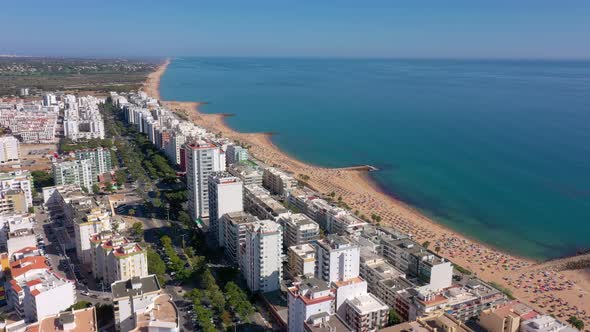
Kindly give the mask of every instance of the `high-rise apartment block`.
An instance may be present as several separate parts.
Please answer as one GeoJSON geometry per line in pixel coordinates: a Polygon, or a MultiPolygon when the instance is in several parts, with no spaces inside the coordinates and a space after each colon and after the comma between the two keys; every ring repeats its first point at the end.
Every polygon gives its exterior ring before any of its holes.
{"type": "Polygon", "coordinates": [[[242,262],[241,267],[249,288],[253,292],[271,292],[279,289],[282,278],[282,260],[281,256],[282,246],[282,231],[280,225],[273,221],[267,220],[263,220],[252,223],[246,226],[245,239],[241,257],[242,262]]]}
{"type": "Polygon", "coordinates": [[[221,148],[215,144],[202,141],[185,145],[186,153],[187,183],[187,188],[189,192],[188,205],[191,217],[195,220],[209,216],[209,191],[208,182],[209,176],[213,173],[225,170],[225,155],[221,148]]]}
{"type": "Polygon", "coordinates": [[[108,148],[99,147],[94,149],[89,149],[79,150],[75,151],[75,155],[77,160],[91,160],[93,178],[96,179],[100,175],[106,173],[111,172],[113,168],[112,165],[112,159],[111,152],[108,148]]]}
{"type": "Polygon", "coordinates": [[[93,175],[93,164],[91,160],[76,160],[74,161],[66,161],[54,163],[52,167],[55,183],[57,186],[69,184],[74,184],[86,189],[89,192],[96,180],[93,175]]]}
{"type": "Polygon", "coordinates": [[[319,239],[320,235],[320,229],[318,224],[305,215],[300,213],[295,214],[291,213],[287,213],[281,215],[278,219],[279,224],[283,225],[284,245],[288,247],[311,242],[311,241],[319,239]]]}
{"type": "Polygon", "coordinates": [[[225,214],[233,212],[239,212],[243,211],[243,185],[241,180],[226,172],[212,173],[208,178],[209,206],[209,221],[210,225],[209,232],[217,242],[219,246],[225,246],[225,233],[224,224],[220,222],[221,217],[225,214]]]}

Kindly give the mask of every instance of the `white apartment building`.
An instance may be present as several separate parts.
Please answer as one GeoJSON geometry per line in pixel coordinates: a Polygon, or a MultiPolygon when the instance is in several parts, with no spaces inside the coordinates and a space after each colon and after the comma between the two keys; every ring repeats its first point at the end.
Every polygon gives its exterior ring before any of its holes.
{"type": "Polygon", "coordinates": [[[58,112],[50,112],[43,110],[35,110],[11,109],[9,110],[0,110],[0,126],[11,128],[12,135],[19,139],[23,143],[27,144],[42,143],[55,143],[57,139],[55,138],[57,124],[58,112]]]}
{"type": "Polygon", "coordinates": [[[381,237],[383,256],[397,268],[404,272],[409,276],[416,277],[421,281],[428,284],[430,289],[435,291],[449,287],[452,283],[452,276],[453,268],[451,263],[443,258],[427,250],[419,244],[408,238],[393,238],[381,237]]]}
{"type": "Polygon", "coordinates": [[[243,185],[240,179],[231,175],[226,172],[212,173],[208,178],[209,206],[209,222],[210,224],[209,231],[220,247],[225,246],[225,233],[224,224],[219,220],[224,214],[243,211],[243,185]]]}
{"type": "Polygon", "coordinates": [[[283,233],[284,237],[283,242],[286,247],[289,247],[310,242],[319,239],[320,235],[320,230],[319,225],[304,214],[300,213],[294,214],[289,212],[281,215],[278,219],[279,224],[283,227],[283,233]]]}
{"type": "Polygon", "coordinates": [[[222,215],[220,223],[225,231],[224,242],[224,254],[232,264],[239,265],[241,261],[241,248],[245,245],[246,237],[246,226],[258,221],[258,218],[245,212],[233,212],[222,215]]]}
{"type": "Polygon", "coordinates": [[[43,97],[43,106],[49,106],[56,105],[58,104],[56,96],[53,94],[45,94],[43,97]]]}
{"type": "Polygon", "coordinates": [[[170,140],[165,147],[165,153],[167,157],[177,165],[181,165],[181,159],[180,150],[182,146],[186,143],[186,136],[179,132],[176,132],[171,135],[170,140]]]}
{"type": "Polygon", "coordinates": [[[18,214],[4,214],[0,215],[0,245],[6,246],[10,234],[19,231],[24,230],[28,230],[32,232],[34,225],[34,216],[27,213],[20,213],[18,214]]]}
{"type": "Polygon", "coordinates": [[[315,274],[315,249],[311,244],[306,243],[304,244],[296,245],[288,247],[287,253],[288,257],[289,275],[293,278],[299,276],[304,276],[313,277],[315,274]]]}
{"type": "Polygon", "coordinates": [[[254,184],[255,185],[262,186],[262,172],[255,168],[251,166],[243,164],[232,164],[227,169],[229,173],[235,176],[240,178],[245,185],[250,185],[254,184]]]}
{"type": "Polygon", "coordinates": [[[369,292],[376,294],[380,299],[385,299],[378,294],[381,292],[380,285],[380,281],[401,277],[405,277],[405,273],[396,268],[387,262],[384,257],[373,253],[367,252],[361,247],[360,268],[360,276],[367,281],[369,292]]]}
{"type": "Polygon", "coordinates": [[[346,301],[345,317],[342,317],[353,330],[358,331],[376,331],[387,325],[388,319],[389,307],[382,302],[382,301],[372,294],[367,293],[347,300],[346,301]]]}
{"type": "Polygon", "coordinates": [[[37,242],[36,237],[32,229],[21,228],[23,229],[18,229],[12,232],[8,233],[8,238],[6,242],[6,249],[8,253],[10,258],[14,253],[19,251],[25,248],[32,247],[37,247],[37,242]]]}
{"type": "Polygon", "coordinates": [[[555,318],[548,315],[543,315],[532,319],[528,320],[522,322],[520,326],[520,331],[523,332],[578,332],[578,330],[556,320],[555,318]]]}
{"type": "Polygon", "coordinates": [[[8,173],[0,173],[0,192],[5,192],[9,190],[21,190],[25,193],[27,208],[33,206],[32,197],[32,177],[30,171],[16,171],[8,173]]]}
{"type": "Polygon", "coordinates": [[[77,160],[75,161],[65,161],[53,163],[52,167],[55,183],[57,186],[69,184],[74,184],[87,189],[89,192],[96,181],[93,175],[93,164],[91,160],[77,160]]]}
{"type": "Polygon", "coordinates": [[[112,158],[110,150],[102,147],[91,149],[78,150],[74,152],[77,160],[90,160],[92,165],[92,174],[94,179],[96,180],[98,176],[102,174],[111,172],[113,168],[112,165],[112,158]]]}
{"type": "Polygon", "coordinates": [[[263,170],[263,186],[269,190],[272,194],[277,195],[284,195],[288,191],[297,186],[297,180],[290,175],[279,169],[272,167],[268,167],[263,170]]]}
{"type": "Polygon", "coordinates": [[[358,246],[346,238],[335,234],[331,234],[319,241],[313,242],[316,249],[316,257],[317,261],[316,268],[316,277],[327,282],[345,281],[359,276],[360,254],[360,250],[358,246]]]}
{"type": "Polygon", "coordinates": [[[170,332],[179,332],[178,315],[178,310],[169,295],[162,292],[160,285],[155,275],[151,275],[144,277],[134,277],[128,280],[119,281],[112,284],[111,286],[115,316],[115,325],[116,331],[147,331],[170,332]]]}
{"type": "Polygon", "coordinates": [[[354,235],[363,230],[363,229],[368,223],[356,216],[350,211],[342,208],[333,207],[326,212],[326,228],[329,233],[344,234],[350,234],[354,235]]]}
{"type": "Polygon", "coordinates": [[[101,280],[107,284],[111,284],[117,281],[130,279],[133,277],[144,277],[148,276],[148,271],[147,256],[145,250],[136,243],[110,231],[104,231],[99,234],[94,235],[91,240],[92,250],[92,272],[95,279],[101,280]]]}
{"type": "Polygon", "coordinates": [[[281,257],[282,245],[282,231],[280,225],[273,221],[267,220],[263,220],[252,223],[246,226],[246,231],[244,244],[241,256],[242,261],[241,268],[247,282],[249,289],[253,292],[271,292],[279,289],[282,278],[282,261],[281,257]]]}
{"type": "Polygon", "coordinates": [[[248,150],[238,145],[232,144],[227,146],[226,154],[227,156],[227,164],[228,166],[234,164],[242,162],[248,160],[249,156],[248,150]]]}
{"type": "Polygon", "coordinates": [[[84,207],[76,210],[74,218],[74,226],[76,253],[78,258],[81,263],[90,265],[93,262],[92,257],[93,248],[91,242],[92,236],[103,231],[111,230],[112,226],[110,212],[106,209],[100,206],[91,206],[90,208],[84,207]]]}
{"type": "Polygon", "coordinates": [[[99,110],[98,104],[105,101],[92,96],[76,97],[72,95],[68,95],[64,97],[64,118],[63,123],[65,136],[75,141],[81,139],[93,139],[95,138],[104,139],[105,135],[104,122],[99,110]]]}
{"type": "Polygon", "coordinates": [[[195,220],[209,216],[209,190],[208,183],[209,175],[215,172],[225,171],[225,154],[216,144],[200,141],[196,143],[185,144],[186,156],[186,164],[187,188],[189,192],[188,205],[191,217],[195,220]]]}
{"type": "Polygon", "coordinates": [[[316,325],[322,323],[327,323],[334,312],[333,308],[334,302],[334,297],[332,291],[326,282],[322,280],[314,278],[304,279],[304,280],[288,289],[288,332],[302,332],[306,331],[305,324],[316,325]]]}
{"type": "Polygon", "coordinates": [[[251,213],[261,219],[268,219],[275,220],[282,214],[289,211],[278,201],[271,197],[269,191],[257,185],[248,185],[244,187],[244,210],[251,213]]]}
{"type": "Polygon", "coordinates": [[[11,162],[15,162],[20,160],[19,141],[15,137],[11,136],[2,136],[0,139],[0,164],[11,162]]]}
{"type": "Polygon", "coordinates": [[[76,297],[75,286],[73,282],[58,275],[50,270],[43,256],[30,256],[11,263],[11,273],[12,279],[6,283],[7,304],[14,309],[18,316],[28,322],[32,322],[48,316],[54,315],[68,308],[76,302],[76,297]]]}
{"type": "Polygon", "coordinates": [[[25,293],[23,304],[24,306],[25,319],[28,321],[35,321],[45,317],[55,315],[65,310],[76,303],[76,291],[74,282],[63,277],[52,271],[45,271],[32,280],[28,280],[23,288],[25,293]]]}

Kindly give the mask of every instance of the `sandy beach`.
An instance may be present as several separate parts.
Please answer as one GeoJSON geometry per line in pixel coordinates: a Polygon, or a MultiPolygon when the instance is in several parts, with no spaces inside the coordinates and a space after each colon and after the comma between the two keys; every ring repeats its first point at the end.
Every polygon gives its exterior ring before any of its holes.
{"type": "MultiPolygon", "coordinates": [[[[226,125],[223,114],[205,114],[198,111],[199,102],[186,102],[162,101],[163,105],[185,116],[210,131],[247,144],[252,155],[270,165],[274,165],[292,173],[299,178],[302,174],[310,177],[306,181],[312,188],[324,194],[335,193],[354,210],[369,217],[373,212],[382,218],[381,224],[392,226],[404,232],[411,233],[418,242],[430,241],[430,250],[438,251],[438,254],[471,271],[483,280],[500,284],[511,290],[518,299],[542,312],[553,314],[564,320],[574,315],[585,321],[586,326],[590,326],[590,269],[565,270],[565,265],[555,261],[543,264],[527,259],[517,257],[479,243],[438,224],[404,203],[397,200],[380,190],[377,184],[372,181],[366,172],[354,169],[333,169],[314,166],[302,162],[286,154],[274,145],[269,134],[237,132],[226,125]]],[[[159,82],[170,61],[166,60],[156,71],[149,75],[143,90],[153,97],[160,99],[159,82]]],[[[585,257],[577,257],[573,260],[581,260],[585,257]]]]}

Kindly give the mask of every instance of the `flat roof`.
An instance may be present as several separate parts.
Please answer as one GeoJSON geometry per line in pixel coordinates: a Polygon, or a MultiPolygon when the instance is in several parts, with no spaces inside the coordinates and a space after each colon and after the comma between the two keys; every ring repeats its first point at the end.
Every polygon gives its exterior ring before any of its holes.
{"type": "Polygon", "coordinates": [[[388,306],[386,305],[380,300],[371,293],[367,293],[347,300],[350,306],[362,315],[370,313],[375,311],[382,310],[387,310],[388,306]]]}
{"type": "Polygon", "coordinates": [[[324,324],[316,325],[316,326],[305,323],[304,326],[305,330],[311,332],[351,332],[355,331],[351,328],[336,315],[330,315],[328,321],[324,324]]]}
{"type": "Polygon", "coordinates": [[[146,327],[155,326],[165,326],[174,325],[176,328],[178,324],[178,311],[170,295],[168,294],[161,294],[155,298],[146,311],[136,316],[136,329],[133,331],[144,331],[146,327]]]}
{"type": "Polygon", "coordinates": [[[128,280],[114,282],[111,287],[114,301],[116,299],[133,296],[136,296],[147,293],[151,293],[159,291],[161,289],[158,281],[156,275],[151,275],[144,277],[134,277],[128,280]],[[136,284],[137,286],[135,289],[132,284],[136,284]]]}
{"type": "MultiPolygon", "coordinates": [[[[63,312],[57,315],[44,318],[38,323],[38,332],[57,332],[66,331],[63,326],[65,324],[74,324],[72,329],[66,330],[69,332],[88,332],[97,331],[97,325],[94,305],[90,307],[69,312],[63,312]]],[[[27,332],[31,332],[36,330],[27,330],[27,332]]]]}

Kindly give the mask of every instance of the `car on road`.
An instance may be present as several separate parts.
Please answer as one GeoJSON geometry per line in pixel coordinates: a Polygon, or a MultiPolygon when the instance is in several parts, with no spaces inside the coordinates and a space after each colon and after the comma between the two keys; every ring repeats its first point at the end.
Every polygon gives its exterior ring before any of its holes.
{"type": "Polygon", "coordinates": [[[86,291],[82,291],[81,294],[85,296],[90,296],[90,293],[86,291]]]}

